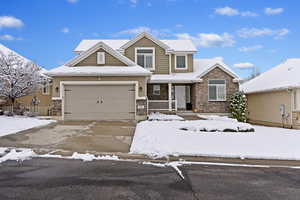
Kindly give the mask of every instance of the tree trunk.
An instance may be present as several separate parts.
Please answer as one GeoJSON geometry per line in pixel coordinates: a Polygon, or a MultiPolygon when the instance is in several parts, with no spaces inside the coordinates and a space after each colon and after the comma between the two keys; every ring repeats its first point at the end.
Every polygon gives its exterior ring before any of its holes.
{"type": "Polygon", "coordinates": [[[12,111],[14,114],[14,110],[15,98],[11,98],[12,106],[11,112],[12,111]]]}

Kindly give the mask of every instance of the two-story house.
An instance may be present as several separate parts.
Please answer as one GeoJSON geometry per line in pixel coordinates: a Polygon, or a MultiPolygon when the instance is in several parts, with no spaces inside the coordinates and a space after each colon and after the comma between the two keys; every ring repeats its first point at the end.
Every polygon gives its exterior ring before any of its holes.
{"type": "Polygon", "coordinates": [[[130,40],[82,40],[74,51],[79,55],[64,65],[47,72],[47,75],[52,77],[52,100],[55,112],[66,120],[112,120],[135,119],[145,119],[148,113],[153,111],[168,112],[190,111],[202,113],[228,113],[229,98],[239,87],[238,81],[239,77],[218,58],[210,59],[194,59],[194,55],[198,51],[190,40],[160,40],[147,33],[142,33],[130,40]]]}

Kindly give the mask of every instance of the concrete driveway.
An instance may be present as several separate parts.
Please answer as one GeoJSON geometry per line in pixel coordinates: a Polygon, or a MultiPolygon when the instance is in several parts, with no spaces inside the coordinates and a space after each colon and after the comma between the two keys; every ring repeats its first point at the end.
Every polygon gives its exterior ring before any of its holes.
{"type": "Polygon", "coordinates": [[[61,121],[56,124],[39,129],[35,129],[12,135],[5,136],[0,139],[0,146],[9,147],[25,147],[30,148],[51,149],[55,150],[58,149],[75,152],[120,152],[125,153],[129,152],[130,147],[134,133],[136,124],[134,122],[124,121],[113,122],[109,121],[98,122],[94,121],[86,122],[65,122],[61,121]]]}

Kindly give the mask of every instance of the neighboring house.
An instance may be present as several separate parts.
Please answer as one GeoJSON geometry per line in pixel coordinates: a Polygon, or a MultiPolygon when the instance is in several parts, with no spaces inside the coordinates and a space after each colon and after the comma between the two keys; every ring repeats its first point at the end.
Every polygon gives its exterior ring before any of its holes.
{"type": "Polygon", "coordinates": [[[228,113],[229,98],[239,87],[239,77],[224,64],[221,59],[194,59],[194,55],[198,51],[190,40],[160,40],[147,33],[143,33],[130,40],[82,40],[74,51],[79,55],[64,65],[49,71],[45,74],[53,78],[52,90],[53,112],[58,115],[62,115],[64,120],[111,120],[134,119],[145,119],[148,113],[154,111],[166,112],[183,111],[191,111],[203,113],[228,113]]]}
{"type": "MultiPolygon", "coordinates": [[[[17,99],[15,105],[22,107],[24,107],[28,110],[34,112],[35,112],[40,115],[49,115],[50,113],[52,102],[51,98],[52,96],[52,91],[50,82],[45,82],[45,87],[42,88],[38,91],[31,95],[23,97],[17,99]],[[36,104],[32,103],[36,101],[36,104]]],[[[19,56],[23,59],[29,62],[31,62],[30,60],[24,57],[12,50],[8,48],[1,44],[0,45],[0,52],[5,55],[7,55],[11,53],[13,53],[19,56]]],[[[3,97],[0,101],[0,109],[4,109],[5,110],[10,109],[10,103],[6,100],[3,97]]],[[[41,68],[41,72],[44,73],[47,71],[45,69],[41,68]]]]}
{"type": "Polygon", "coordinates": [[[246,93],[248,100],[248,117],[250,122],[265,125],[286,127],[295,128],[300,128],[300,59],[290,59],[253,79],[241,85],[241,89],[246,93]]]}

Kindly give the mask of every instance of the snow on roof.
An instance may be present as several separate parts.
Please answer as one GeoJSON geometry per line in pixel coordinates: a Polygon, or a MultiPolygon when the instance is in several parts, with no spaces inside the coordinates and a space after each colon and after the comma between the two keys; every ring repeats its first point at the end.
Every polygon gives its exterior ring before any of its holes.
{"type": "Polygon", "coordinates": [[[283,63],[275,67],[253,79],[241,85],[241,90],[246,93],[267,92],[265,91],[281,90],[291,88],[295,88],[300,87],[300,58],[294,58],[292,59],[288,59],[283,63]]]}
{"type": "MultiPolygon", "coordinates": [[[[119,49],[121,47],[128,42],[130,41],[128,40],[110,40],[101,39],[97,40],[82,40],[79,44],[74,50],[76,52],[80,52],[88,50],[90,48],[96,44],[101,41],[103,42],[115,50],[119,49]]],[[[197,51],[197,50],[193,43],[189,40],[159,40],[169,46],[172,50],[177,51],[197,51]]]]}
{"type": "Polygon", "coordinates": [[[46,75],[53,76],[146,76],[151,75],[151,72],[139,66],[100,66],[102,67],[96,66],[73,67],[63,65],[63,66],[58,67],[46,72],[46,75]]]}
{"type": "Polygon", "coordinates": [[[194,59],[194,71],[189,73],[174,73],[166,75],[158,74],[160,75],[152,75],[151,78],[150,82],[155,83],[167,82],[178,83],[199,82],[201,77],[202,77],[217,66],[221,67],[224,71],[226,71],[236,79],[239,79],[238,75],[237,75],[225,64],[224,63],[222,58],[218,57],[214,58],[208,59],[194,59]]]}

